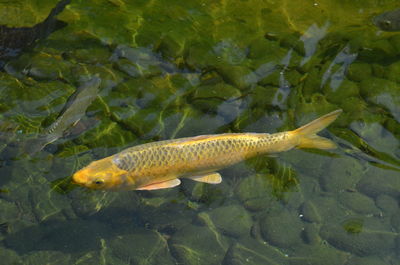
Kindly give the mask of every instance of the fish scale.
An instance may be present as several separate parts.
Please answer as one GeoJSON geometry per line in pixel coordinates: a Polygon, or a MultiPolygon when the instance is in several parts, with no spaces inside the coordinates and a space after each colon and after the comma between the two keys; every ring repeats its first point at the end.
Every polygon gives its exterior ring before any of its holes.
{"type": "Polygon", "coordinates": [[[122,153],[115,155],[114,163],[121,169],[129,171],[140,172],[144,170],[149,172],[149,174],[156,174],[159,167],[171,167],[170,171],[179,171],[175,169],[191,171],[198,169],[202,169],[210,165],[214,167],[220,164],[223,166],[227,163],[239,161],[252,155],[258,152],[268,152],[268,148],[273,148],[278,142],[286,139],[286,133],[281,133],[274,135],[262,133],[258,134],[254,133],[240,133],[238,134],[230,134],[203,136],[204,139],[197,141],[193,141],[189,138],[157,142],[157,144],[149,144],[141,146],[141,148],[134,147],[126,150],[122,153]]]}

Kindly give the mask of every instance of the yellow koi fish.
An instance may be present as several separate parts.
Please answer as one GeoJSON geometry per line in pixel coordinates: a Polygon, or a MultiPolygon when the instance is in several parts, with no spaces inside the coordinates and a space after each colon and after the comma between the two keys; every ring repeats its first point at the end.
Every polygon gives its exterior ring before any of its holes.
{"type": "Polygon", "coordinates": [[[335,144],[331,140],[315,135],[336,119],[343,110],[336,110],[317,119],[295,130],[271,134],[265,133],[232,133],[208,135],[161,141],[139,145],[124,150],[114,155],[92,162],[87,166],[75,173],[72,178],[74,183],[93,189],[118,190],[151,190],[175,187],[180,184],[179,178],[189,178],[196,181],[214,184],[222,182],[221,175],[216,171],[244,160],[262,154],[275,153],[289,150],[293,148],[309,148],[328,149],[335,148],[335,144]]]}

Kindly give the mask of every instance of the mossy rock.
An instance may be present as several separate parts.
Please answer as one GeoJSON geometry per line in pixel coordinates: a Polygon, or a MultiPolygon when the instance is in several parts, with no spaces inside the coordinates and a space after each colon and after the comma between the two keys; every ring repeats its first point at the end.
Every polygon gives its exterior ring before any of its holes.
{"type": "Polygon", "coordinates": [[[172,253],[179,263],[191,265],[214,264],[221,264],[229,245],[228,240],[221,234],[217,231],[206,226],[200,226],[188,225],[179,229],[177,233],[173,235],[169,242],[169,246],[172,253]]]}
{"type": "Polygon", "coordinates": [[[394,198],[391,196],[384,194],[380,194],[382,195],[377,196],[375,200],[375,203],[377,207],[383,211],[385,215],[391,215],[397,212],[399,208],[398,201],[394,198]]]}
{"type": "Polygon", "coordinates": [[[286,210],[281,210],[283,211],[277,212],[272,211],[260,222],[261,230],[263,237],[266,241],[272,245],[283,248],[292,248],[300,244],[302,244],[301,233],[304,227],[303,223],[299,218],[297,213],[293,213],[286,210]]]}
{"type": "Polygon", "coordinates": [[[263,175],[253,175],[243,179],[239,184],[236,189],[236,193],[243,204],[245,208],[254,211],[259,211],[264,209],[268,209],[272,203],[276,200],[272,194],[272,189],[271,184],[267,177],[263,175]]]}
{"type": "Polygon", "coordinates": [[[74,190],[68,195],[71,199],[71,206],[75,214],[80,217],[84,218],[92,215],[96,213],[110,205],[119,195],[114,193],[94,192],[84,192],[83,188],[74,190]]]}
{"type": "MultiPolygon", "coordinates": [[[[377,156],[380,155],[387,159],[391,160],[395,160],[396,154],[398,150],[397,145],[398,140],[392,132],[388,132],[384,126],[385,118],[381,116],[380,121],[362,122],[353,122],[349,127],[365,141],[365,145],[370,149],[374,150],[373,152],[377,153],[377,156]],[[385,154],[378,154],[380,153],[387,153],[385,154]]],[[[379,117],[375,117],[378,119],[379,117]]]]}
{"type": "Polygon", "coordinates": [[[374,77],[370,77],[370,78],[365,79],[361,82],[359,86],[360,90],[360,94],[366,99],[367,99],[375,95],[378,95],[385,91],[397,91],[397,84],[394,82],[386,79],[374,77]]]}
{"type": "Polygon", "coordinates": [[[78,140],[81,145],[85,145],[91,149],[101,148],[104,147],[111,148],[120,147],[118,148],[126,147],[134,143],[137,137],[132,131],[127,130],[121,125],[116,122],[112,122],[105,120],[97,125],[97,126],[89,130],[84,134],[81,135],[78,140]]]}
{"type": "Polygon", "coordinates": [[[254,108],[259,108],[266,109],[274,104],[274,97],[275,99],[277,92],[278,94],[278,89],[277,87],[269,86],[257,86],[251,90],[251,96],[250,94],[251,103],[251,107],[254,108]]]}
{"type": "Polygon", "coordinates": [[[162,74],[167,72],[171,73],[176,71],[175,66],[162,60],[162,58],[158,55],[147,48],[134,48],[122,45],[119,45],[115,50],[111,60],[115,62],[116,68],[121,71],[124,72],[132,77],[147,77],[158,76],[162,74]]]}
{"type": "Polygon", "coordinates": [[[398,211],[394,213],[391,218],[391,224],[394,229],[399,233],[400,233],[400,211],[398,211]]]}
{"type": "Polygon", "coordinates": [[[252,219],[249,213],[242,207],[238,205],[228,205],[230,206],[225,206],[214,209],[208,212],[199,213],[198,217],[204,222],[214,225],[224,234],[232,236],[237,237],[245,236],[250,234],[250,229],[252,225],[252,219]]]}
{"type": "Polygon", "coordinates": [[[71,69],[73,65],[71,62],[65,60],[59,55],[43,54],[39,53],[32,56],[29,61],[29,66],[23,69],[27,74],[36,80],[52,80],[63,79],[73,81],[74,79],[71,72],[71,69]]]}
{"type": "Polygon", "coordinates": [[[179,131],[175,134],[175,138],[194,136],[205,134],[213,134],[217,133],[222,132],[225,127],[226,122],[221,116],[213,114],[205,114],[197,110],[190,109],[190,113],[185,121],[184,126],[181,126],[179,131]]]}
{"type": "Polygon", "coordinates": [[[359,180],[363,177],[363,167],[358,160],[347,158],[337,158],[331,159],[329,166],[325,168],[325,172],[329,172],[329,174],[322,174],[321,176],[320,183],[323,189],[327,191],[334,192],[338,192],[343,191],[347,189],[354,189],[359,180]]]}
{"type": "Polygon", "coordinates": [[[306,243],[310,245],[317,245],[321,244],[322,240],[320,236],[319,235],[319,227],[316,225],[318,224],[305,224],[304,229],[302,232],[302,237],[305,243],[306,243]]]}
{"type": "Polygon", "coordinates": [[[18,254],[18,253],[13,250],[1,247],[0,250],[0,258],[3,264],[8,264],[18,265],[27,264],[23,262],[21,257],[18,254]]]}
{"type": "Polygon", "coordinates": [[[58,2],[58,0],[48,0],[39,2],[26,0],[17,0],[19,1],[8,2],[4,2],[0,4],[0,18],[0,25],[5,25],[9,27],[31,27],[43,21],[49,14],[51,10],[58,2]]]}
{"type": "Polygon", "coordinates": [[[286,264],[286,258],[282,252],[278,249],[268,244],[263,244],[259,242],[252,238],[248,237],[241,240],[231,245],[223,261],[222,265],[244,265],[250,263],[256,265],[271,265],[286,264]]]}
{"type": "Polygon", "coordinates": [[[331,225],[326,225],[321,228],[320,234],[323,239],[327,240],[330,244],[339,249],[361,256],[378,255],[382,255],[393,249],[395,246],[395,240],[398,235],[395,233],[388,231],[369,231],[364,229],[359,232],[355,233],[349,233],[343,228],[339,226],[331,225]]]}
{"type": "Polygon", "coordinates": [[[204,112],[209,113],[217,113],[219,108],[225,101],[232,100],[239,98],[241,94],[239,90],[233,86],[223,83],[219,83],[214,85],[209,85],[201,86],[197,87],[193,95],[191,100],[190,100],[194,107],[204,112]]]}
{"type": "Polygon", "coordinates": [[[287,259],[287,264],[292,265],[301,265],[305,264],[316,265],[324,264],[329,265],[342,265],[349,258],[350,254],[340,250],[331,247],[325,243],[321,243],[313,245],[301,245],[295,248],[293,252],[287,259]]]}
{"type": "Polygon", "coordinates": [[[385,175],[381,173],[381,169],[374,167],[369,167],[367,171],[363,175],[362,179],[358,182],[356,188],[361,192],[365,194],[370,197],[375,198],[380,195],[385,194],[397,198],[400,196],[400,180],[398,176],[398,172],[389,170],[385,171],[385,175]]]}
{"type": "Polygon", "coordinates": [[[14,204],[3,199],[0,199],[0,207],[2,210],[0,213],[0,224],[3,224],[9,222],[13,220],[18,219],[19,211],[18,207],[14,204]]]}
{"type": "MultiPolygon", "coordinates": [[[[65,217],[64,213],[70,211],[69,203],[64,195],[53,191],[48,189],[50,185],[48,185],[44,188],[37,187],[34,191],[30,191],[30,198],[33,212],[37,220],[41,222],[48,220],[59,221],[65,221],[65,217]]],[[[42,184],[46,183],[48,184],[47,180],[43,179],[42,184]]]]}
{"type": "Polygon", "coordinates": [[[310,201],[306,201],[301,205],[300,212],[301,216],[302,214],[302,219],[308,222],[313,223],[320,223],[321,221],[321,217],[318,212],[316,208],[312,202],[310,201]]]}
{"type": "Polygon", "coordinates": [[[359,97],[359,89],[357,83],[349,80],[345,79],[337,89],[334,89],[329,86],[324,86],[323,91],[324,89],[324,93],[331,102],[340,105],[343,99],[350,97],[359,97]]]}
{"type": "Polygon", "coordinates": [[[348,214],[348,210],[344,209],[342,205],[340,205],[337,199],[332,197],[324,196],[321,195],[313,197],[312,202],[316,209],[316,210],[321,218],[321,223],[334,222],[341,222],[348,214]]]}
{"type": "Polygon", "coordinates": [[[183,180],[182,187],[185,193],[191,200],[203,203],[209,206],[214,205],[221,205],[227,199],[226,196],[227,196],[226,192],[229,188],[228,183],[225,181],[217,185],[212,185],[212,184],[196,182],[191,180],[183,180]]]}
{"type": "Polygon", "coordinates": [[[373,256],[363,257],[353,256],[349,258],[345,264],[346,265],[388,265],[388,263],[384,261],[381,257],[373,256]]]}
{"type": "Polygon", "coordinates": [[[357,192],[349,192],[345,191],[339,194],[339,200],[341,204],[345,206],[349,209],[355,212],[362,214],[372,215],[376,215],[380,213],[380,210],[375,206],[375,202],[369,197],[357,192]]]}
{"type": "Polygon", "coordinates": [[[372,69],[370,65],[366,63],[358,62],[353,62],[349,67],[347,71],[347,77],[351,80],[357,82],[359,82],[366,78],[368,78],[372,73],[372,69]]]}
{"type": "Polygon", "coordinates": [[[67,254],[60,251],[44,250],[40,251],[38,251],[30,253],[26,256],[24,258],[24,262],[27,262],[24,264],[55,264],[66,265],[71,264],[72,260],[72,256],[71,254],[67,254]]]}
{"type": "Polygon", "coordinates": [[[125,234],[121,236],[116,237],[110,241],[108,245],[113,255],[120,260],[129,260],[135,264],[175,264],[174,260],[171,256],[169,252],[166,238],[161,234],[155,231],[143,229],[137,229],[129,234],[125,234]]]}
{"type": "Polygon", "coordinates": [[[72,220],[59,222],[57,221],[44,222],[39,225],[31,225],[9,235],[5,240],[7,246],[19,252],[34,253],[40,250],[52,250],[65,253],[66,252],[87,251],[99,248],[100,246],[99,238],[104,237],[109,237],[112,233],[111,228],[104,223],[96,221],[85,221],[74,219],[72,220]],[[29,240],[35,237],[35,241],[29,240]]]}

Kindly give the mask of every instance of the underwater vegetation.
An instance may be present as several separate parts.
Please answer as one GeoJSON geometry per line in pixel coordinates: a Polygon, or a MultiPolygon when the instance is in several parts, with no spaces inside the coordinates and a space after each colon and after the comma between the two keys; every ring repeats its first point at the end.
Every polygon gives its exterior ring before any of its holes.
{"type": "MultiPolygon", "coordinates": [[[[0,256],[4,264],[282,264],[375,265],[400,264],[400,177],[400,89],[400,33],[383,29],[376,25],[376,18],[388,11],[399,9],[397,0],[344,1],[324,0],[316,2],[292,1],[212,1],[72,0],[55,18],[64,25],[44,37],[36,38],[20,54],[5,61],[0,76],[0,256]],[[179,187],[167,190],[110,192],[90,191],[71,184],[71,175],[91,162],[114,154],[131,146],[155,141],[209,134],[252,132],[269,133],[292,130],[335,109],[344,110],[337,120],[320,134],[339,145],[335,150],[293,150],[273,156],[259,156],[222,170],[223,181],[218,186],[183,179],[179,187]],[[83,105],[73,103],[81,88],[93,77],[99,80],[83,105]],[[29,154],[25,148],[36,139],[42,139],[43,135],[51,137],[29,154]],[[75,118],[71,120],[64,118],[69,106],[75,118]]],[[[58,4],[57,0],[36,1],[21,0],[0,2],[0,24],[2,28],[32,28],[44,21],[58,4]]]]}

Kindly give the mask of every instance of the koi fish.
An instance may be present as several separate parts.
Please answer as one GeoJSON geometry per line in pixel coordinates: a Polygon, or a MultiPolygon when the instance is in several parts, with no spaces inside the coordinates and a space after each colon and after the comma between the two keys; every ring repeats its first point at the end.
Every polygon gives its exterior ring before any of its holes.
{"type": "Polygon", "coordinates": [[[339,109],[323,116],[295,130],[271,134],[265,133],[231,133],[207,135],[154,142],[131,147],[111,156],[92,162],[72,175],[72,182],[92,189],[115,190],[154,190],[174,187],[180,185],[180,178],[189,178],[195,181],[213,184],[219,184],[222,180],[221,175],[216,171],[244,160],[262,154],[267,154],[281,152],[296,148],[308,148],[331,149],[337,146],[329,139],[315,135],[334,121],[343,110],[339,109]]]}

